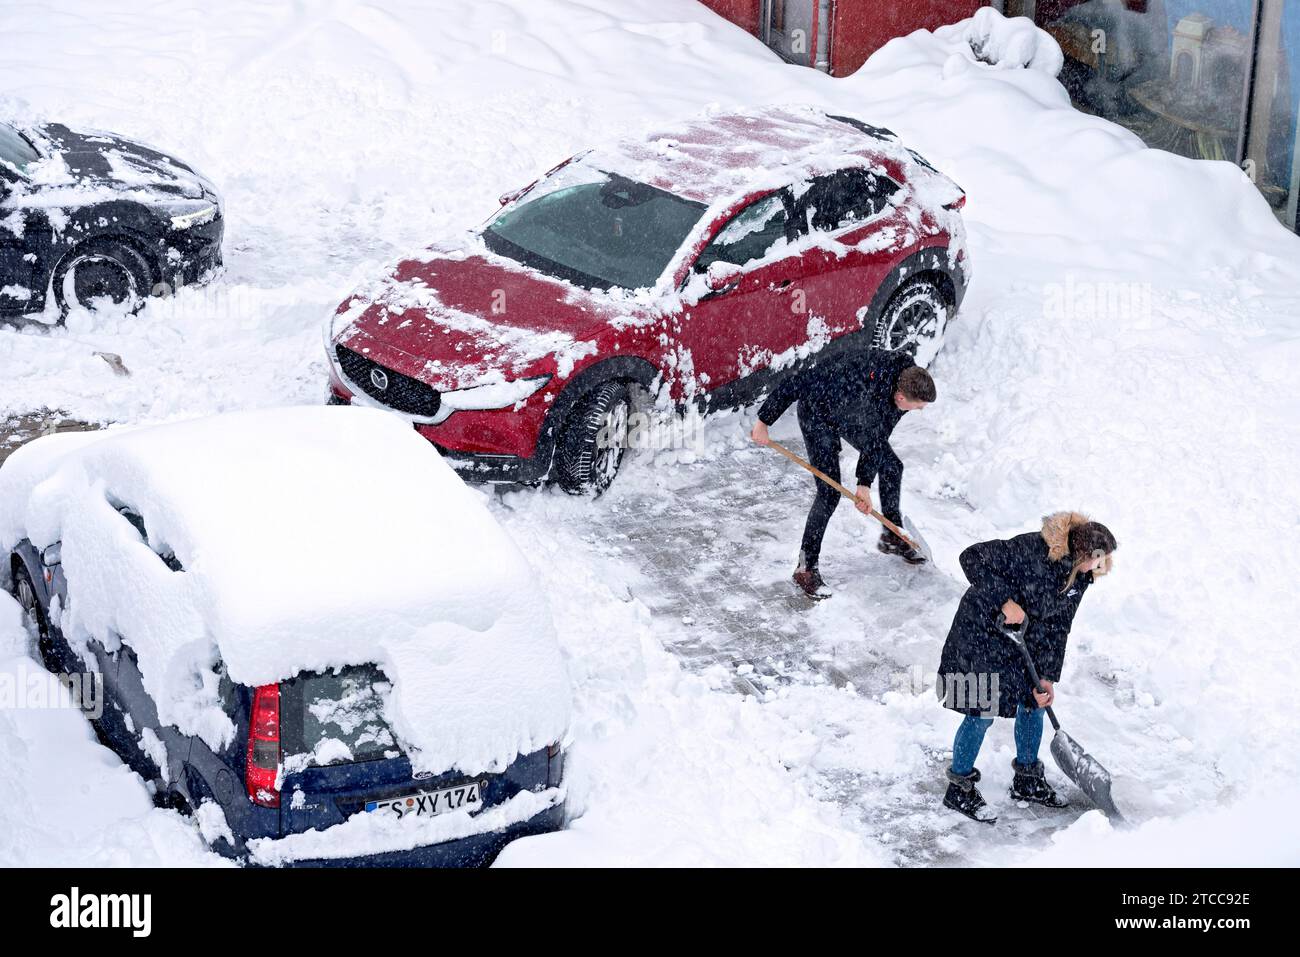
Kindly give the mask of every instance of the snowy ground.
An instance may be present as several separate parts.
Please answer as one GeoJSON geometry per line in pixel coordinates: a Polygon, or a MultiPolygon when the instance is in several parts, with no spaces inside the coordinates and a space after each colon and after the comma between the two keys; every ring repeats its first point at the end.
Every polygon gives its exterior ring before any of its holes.
{"type": "MultiPolygon", "coordinates": [[[[937,565],[923,571],[891,565],[869,547],[875,532],[846,508],[833,521],[823,566],[838,595],[811,610],[790,600],[786,583],[810,486],[787,462],[745,443],[749,415],[712,418],[694,462],[633,460],[609,496],[593,504],[548,491],[506,491],[494,506],[548,584],[578,696],[570,772],[576,820],[568,832],[516,843],[501,863],[1023,863],[1297,863],[1300,834],[1277,784],[1300,770],[1278,690],[1298,686],[1294,636],[1300,521],[1300,390],[1291,374],[1300,352],[1300,240],[1282,230],[1239,170],[1147,150],[1127,131],[1072,111],[1042,49],[1026,70],[1012,41],[984,45],[1001,63],[975,63],[961,28],[896,41],[843,81],[788,66],[691,0],[265,4],[136,4],[13,0],[0,9],[0,112],[112,129],[185,156],[222,186],[229,210],[224,280],[127,318],[74,314],[66,329],[0,328],[0,420],[45,410],[98,423],[155,421],[229,409],[319,401],[325,380],[318,325],[356,281],[392,258],[485,217],[497,197],[584,146],[717,105],[812,101],[892,128],[965,187],[975,282],[934,368],[941,401],[899,429],[897,446],[908,465],[904,506],[936,547],[937,565]],[[954,721],[925,687],[962,586],[955,556],[968,542],[1035,528],[1040,515],[1065,506],[1091,511],[1120,537],[1116,574],[1091,591],[1076,626],[1058,705],[1069,730],[1118,775],[1117,796],[1140,830],[1113,833],[1098,814],[1005,808],[1009,729],[993,730],[980,762],[1004,822],[982,830],[935,810],[954,721]],[[118,353],[132,375],[118,377],[93,351],[118,353]]],[[[87,822],[84,830],[49,829],[0,850],[0,863],[182,863],[204,857],[191,828],[172,813],[152,810],[141,785],[108,758],[75,712],[0,711],[0,833],[14,834],[46,798],[87,822]]],[[[12,603],[0,598],[0,675],[29,668],[12,603]]]]}

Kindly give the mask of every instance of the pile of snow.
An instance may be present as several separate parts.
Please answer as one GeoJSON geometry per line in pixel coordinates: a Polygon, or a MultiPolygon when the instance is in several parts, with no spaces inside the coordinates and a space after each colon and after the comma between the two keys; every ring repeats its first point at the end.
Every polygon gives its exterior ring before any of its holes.
{"type": "Polygon", "coordinates": [[[976,11],[973,17],[961,24],[963,38],[969,46],[971,55],[980,62],[1004,69],[1024,68],[1040,71],[1055,78],[1064,66],[1064,56],[1056,41],[1027,18],[1008,19],[992,8],[987,7],[976,11]]]}
{"type": "Polygon", "coordinates": [[[1053,836],[1051,845],[1035,855],[1035,866],[1058,867],[1150,867],[1156,863],[1163,867],[1209,868],[1244,867],[1295,867],[1300,861],[1300,827],[1296,824],[1289,780],[1276,780],[1230,804],[1195,809],[1184,816],[1155,818],[1132,830],[1115,829],[1098,810],[1087,813],[1067,829],[1053,836]]]}
{"type": "Polygon", "coordinates": [[[315,671],[374,661],[394,684],[385,716],[420,770],[493,771],[564,736],[570,706],[565,675],[543,595],[526,560],[488,511],[482,493],[467,488],[430,445],[394,416],[367,409],[307,407],[222,415],[174,425],[43,437],[16,452],[0,470],[0,549],[27,538],[40,548],[60,540],[69,596],[60,626],[74,644],[92,636],[111,650],[121,640],[133,647],[160,719],[219,748],[235,730],[217,702],[218,662],[235,682],[255,687],[315,671]],[[116,511],[124,505],[144,518],[147,542],[116,511]],[[173,573],[158,557],[173,552],[185,570],[173,573]]]}

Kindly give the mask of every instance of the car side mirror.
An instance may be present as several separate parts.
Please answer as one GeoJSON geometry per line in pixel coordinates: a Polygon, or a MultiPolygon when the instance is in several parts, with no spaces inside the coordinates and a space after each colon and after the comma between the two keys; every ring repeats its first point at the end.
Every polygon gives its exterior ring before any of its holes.
{"type": "Polygon", "coordinates": [[[721,292],[735,286],[739,281],[742,271],[739,266],[718,260],[710,264],[705,273],[706,284],[712,292],[721,292]]]}
{"type": "Polygon", "coordinates": [[[47,567],[52,567],[61,564],[61,543],[55,543],[45,548],[41,554],[42,563],[47,567]]]}

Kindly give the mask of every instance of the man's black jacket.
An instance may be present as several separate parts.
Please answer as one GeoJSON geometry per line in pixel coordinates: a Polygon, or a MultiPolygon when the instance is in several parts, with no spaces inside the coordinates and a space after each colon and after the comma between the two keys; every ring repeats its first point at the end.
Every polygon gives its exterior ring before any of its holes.
{"type": "Polygon", "coordinates": [[[873,348],[865,351],[855,350],[819,363],[804,371],[784,377],[760,408],[758,418],[770,426],[797,400],[800,404],[801,424],[830,431],[862,453],[857,466],[858,482],[865,485],[877,455],[889,448],[888,439],[904,413],[894,402],[899,374],[915,364],[907,353],[873,348]]]}

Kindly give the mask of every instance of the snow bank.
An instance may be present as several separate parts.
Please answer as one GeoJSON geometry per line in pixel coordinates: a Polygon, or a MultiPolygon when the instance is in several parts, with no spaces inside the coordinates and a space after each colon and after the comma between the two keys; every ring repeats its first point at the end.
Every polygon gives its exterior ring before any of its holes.
{"type": "Polygon", "coordinates": [[[145,684],[164,721],[219,746],[234,730],[216,702],[218,660],[237,683],[255,686],[318,670],[374,661],[394,683],[388,718],[420,769],[475,772],[502,768],[515,758],[561,738],[567,722],[568,700],[564,673],[543,597],[525,559],[487,511],[482,495],[464,485],[429,444],[397,418],[373,410],[317,407],[230,414],[170,426],[45,437],[18,451],[0,471],[0,548],[27,537],[40,547],[60,539],[70,598],[61,625],[74,641],[89,634],[112,649],[119,636],[137,652],[145,684]],[[127,505],[145,519],[147,544],[115,509],[127,505]],[[173,573],[158,557],[173,552],[186,570],[173,573]]]}
{"type": "Polygon", "coordinates": [[[1290,781],[1274,781],[1270,786],[1229,805],[1209,807],[1176,819],[1158,818],[1129,831],[1114,829],[1100,812],[1091,812],[1052,838],[1052,845],[1035,856],[1037,866],[1149,867],[1158,862],[1161,866],[1209,868],[1238,867],[1300,867],[1300,823],[1295,815],[1290,781]]]}

